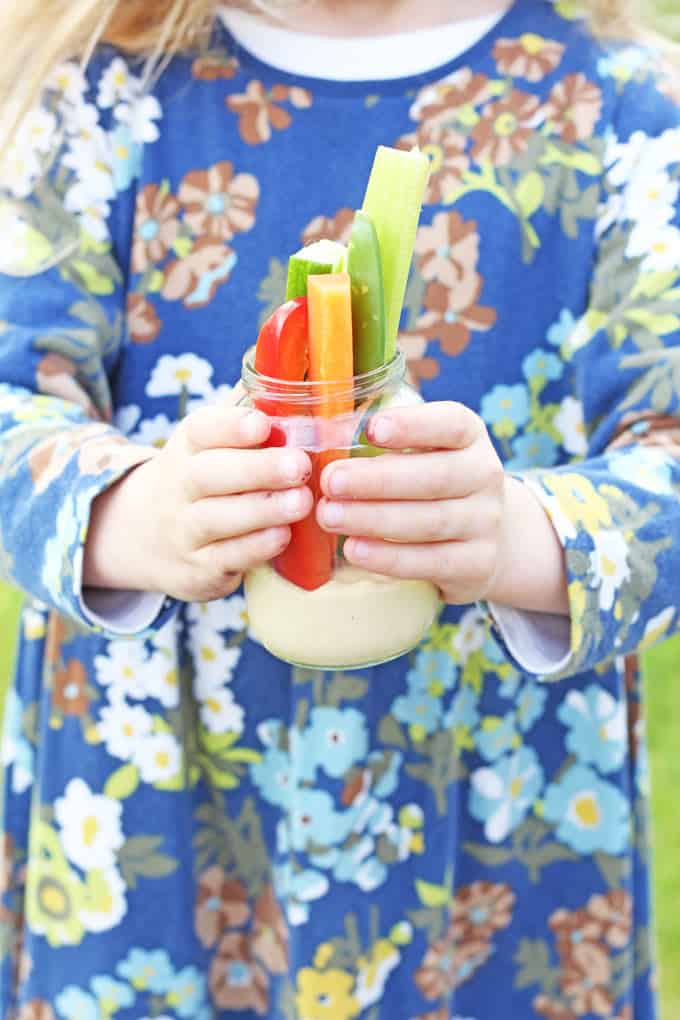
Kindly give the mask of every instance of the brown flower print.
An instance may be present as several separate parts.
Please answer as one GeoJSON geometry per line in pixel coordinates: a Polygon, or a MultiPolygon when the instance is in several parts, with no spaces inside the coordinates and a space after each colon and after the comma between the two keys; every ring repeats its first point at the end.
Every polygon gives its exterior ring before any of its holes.
{"type": "Polygon", "coordinates": [[[142,272],[163,259],[177,238],[179,223],[177,218],[180,207],[177,198],[162,188],[154,184],[148,184],[137,197],[135,217],[135,225],[132,252],[132,271],[142,272]]]}
{"type": "Polygon", "coordinates": [[[88,393],[77,379],[77,366],[68,358],[56,353],[48,353],[39,361],[36,372],[37,387],[39,392],[74,403],[82,409],[88,417],[96,421],[102,420],[102,416],[92,401],[88,393]]]}
{"type": "Polygon", "coordinates": [[[217,240],[230,240],[234,234],[250,230],[255,221],[255,210],[259,195],[259,187],[256,177],[247,173],[240,173],[234,176],[233,165],[230,161],[221,161],[205,171],[191,171],[183,179],[178,192],[179,201],[185,209],[184,221],[196,236],[204,235],[217,240]]]}
{"type": "Polygon", "coordinates": [[[99,437],[108,432],[108,426],[102,423],[93,423],[86,425],[73,427],[53,434],[35,445],[29,453],[28,462],[34,487],[37,493],[43,493],[53,481],[61,475],[69,462],[81,445],[99,437]]]}
{"type": "Polygon", "coordinates": [[[554,86],[543,109],[547,124],[552,131],[558,134],[561,139],[569,144],[587,139],[591,136],[600,117],[602,106],[602,93],[599,87],[591,82],[581,73],[568,75],[554,86]]]}
{"type": "Polygon", "coordinates": [[[425,355],[429,342],[427,337],[414,333],[402,332],[399,337],[399,347],[406,358],[406,377],[408,381],[414,388],[419,389],[422,381],[426,381],[436,378],[440,372],[439,362],[433,357],[425,355]]]}
{"type": "Polygon", "coordinates": [[[397,143],[398,148],[409,150],[415,146],[427,155],[430,161],[430,174],[424,198],[424,204],[437,204],[448,202],[470,164],[470,160],[465,151],[467,140],[466,136],[453,128],[443,133],[437,129],[429,133],[427,124],[423,124],[414,134],[402,136],[397,143]]]}
{"type": "Polygon", "coordinates": [[[228,879],[222,869],[213,865],[199,876],[195,913],[195,928],[199,939],[206,948],[216,944],[227,929],[241,926],[251,917],[247,893],[240,881],[228,879]]]}
{"type": "Polygon", "coordinates": [[[239,132],[243,140],[249,144],[254,145],[268,141],[272,135],[272,129],[283,130],[290,126],[292,119],[290,113],[279,104],[287,102],[297,109],[305,109],[312,105],[312,95],[308,90],[295,86],[274,85],[269,92],[258,80],[253,80],[248,83],[245,93],[229,96],[226,100],[227,107],[239,117],[239,132]]]}
{"type": "Polygon", "coordinates": [[[507,165],[514,156],[526,150],[533,129],[532,123],[538,108],[538,98],[514,88],[508,95],[496,102],[489,104],[484,110],[480,120],[473,129],[471,135],[474,141],[472,156],[476,161],[487,160],[497,166],[507,165]]]}
{"type": "Polygon", "coordinates": [[[56,1020],[55,1015],[49,1003],[44,1000],[34,999],[22,1005],[16,1017],[16,1020],[56,1020]]]}
{"type": "Polygon", "coordinates": [[[425,311],[418,319],[413,332],[432,340],[437,339],[443,352],[451,356],[457,356],[469,345],[472,331],[486,331],[495,323],[497,315],[496,310],[477,304],[482,288],[482,279],[476,272],[461,280],[456,288],[450,289],[436,281],[431,282],[426,289],[424,301],[425,311]]]}
{"type": "Polygon", "coordinates": [[[186,308],[195,309],[205,307],[212,301],[220,285],[228,279],[235,260],[233,251],[221,241],[215,241],[208,238],[201,238],[194,246],[190,253],[184,257],[171,262],[165,267],[164,274],[165,278],[161,293],[163,298],[171,301],[182,300],[186,308]],[[199,285],[205,277],[208,282],[202,289],[199,285]]]}
{"type": "Polygon", "coordinates": [[[494,46],[493,55],[500,73],[512,77],[521,77],[533,83],[540,81],[554,70],[561,61],[565,48],[562,44],[556,41],[544,38],[534,33],[525,33],[516,39],[499,39],[494,46]]]}
{"type": "Polygon", "coordinates": [[[487,75],[473,72],[470,68],[462,68],[447,78],[432,85],[427,85],[419,92],[410,112],[412,117],[418,121],[431,140],[440,137],[452,129],[460,126],[462,119],[466,119],[470,112],[490,99],[492,95],[490,81],[487,75]]]}
{"type": "Polygon", "coordinates": [[[448,995],[457,987],[471,978],[474,974],[487,960],[491,954],[492,948],[490,941],[482,939],[459,944],[453,939],[453,934],[450,929],[446,936],[437,940],[428,947],[422,962],[415,974],[415,982],[425,998],[431,1000],[448,995]]]}
{"type": "Polygon", "coordinates": [[[461,888],[454,898],[451,909],[452,927],[459,941],[475,941],[481,938],[491,938],[496,932],[505,928],[510,924],[515,900],[515,895],[507,884],[478,881],[461,888]]]}
{"type": "Polygon", "coordinates": [[[465,221],[459,213],[455,211],[451,213],[437,213],[430,226],[423,225],[418,230],[414,249],[421,275],[427,281],[437,281],[450,288],[458,286],[462,280],[474,275],[479,255],[479,237],[476,220],[465,221]]]}
{"type": "Polygon", "coordinates": [[[671,100],[680,106],[680,74],[676,65],[668,60],[664,59],[661,64],[660,73],[661,76],[658,85],[659,91],[671,100]]]}
{"type": "Polygon", "coordinates": [[[610,955],[601,943],[585,942],[575,947],[569,960],[564,963],[560,978],[560,989],[578,1016],[587,1013],[593,1013],[603,1017],[609,1017],[613,1006],[613,1000],[610,988],[612,972],[610,955]]]}
{"type": "Polygon", "coordinates": [[[252,938],[252,953],[272,974],[284,974],[288,968],[288,929],[283,915],[271,885],[266,885],[260,893],[254,907],[254,932],[252,938]]]}
{"type": "Polygon", "coordinates": [[[53,702],[64,716],[82,716],[86,711],[90,701],[87,686],[87,676],[85,668],[82,662],[73,658],[68,661],[65,669],[57,671],[54,676],[54,683],[53,702]]]}
{"type": "Polygon", "coordinates": [[[577,1020],[576,1014],[566,1005],[562,1002],[553,999],[545,994],[541,994],[534,998],[533,1003],[533,1008],[548,1020],[577,1020]]]}
{"type": "Polygon", "coordinates": [[[572,911],[561,908],[552,914],[549,920],[549,925],[555,935],[558,952],[562,958],[570,959],[574,945],[580,945],[586,942],[595,942],[599,940],[602,929],[598,921],[584,908],[572,911]]]}
{"type": "Polygon", "coordinates": [[[127,300],[127,320],[129,336],[134,343],[149,343],[156,339],[160,331],[162,323],[154,307],[148,299],[139,293],[129,293],[127,300]]]}
{"type": "Polygon", "coordinates": [[[131,442],[123,436],[107,434],[83,444],[79,449],[78,456],[78,470],[85,475],[98,475],[105,471],[110,471],[117,475],[147,460],[152,454],[148,449],[131,442]]]}
{"type": "Polygon", "coordinates": [[[305,227],[302,233],[302,245],[308,245],[324,238],[346,244],[349,240],[354,218],[354,209],[343,207],[333,217],[317,216],[305,227]]]}
{"type": "Polygon", "coordinates": [[[226,53],[213,52],[204,54],[194,60],[191,69],[192,77],[198,80],[213,81],[221,79],[225,80],[232,79],[238,70],[239,64],[236,58],[227,56],[226,53]]]}
{"type": "Polygon", "coordinates": [[[14,842],[12,836],[4,832],[0,838],[0,896],[3,896],[14,884],[13,876],[15,860],[15,855],[14,842]]]}
{"type": "Polygon", "coordinates": [[[608,445],[608,450],[636,443],[643,446],[656,447],[666,450],[673,457],[680,458],[680,424],[676,417],[656,415],[652,412],[628,412],[621,420],[618,431],[608,445]]]}
{"type": "Polygon", "coordinates": [[[593,895],[589,901],[587,908],[590,914],[600,925],[602,936],[607,944],[613,948],[618,949],[624,948],[630,940],[632,927],[632,905],[630,895],[624,890],[611,890],[605,895],[593,895]]]}
{"type": "Polygon", "coordinates": [[[268,977],[265,971],[252,957],[250,943],[247,935],[240,933],[228,933],[223,936],[211,965],[209,975],[209,986],[213,1004],[219,1009],[228,1010],[241,1010],[252,1009],[259,1015],[264,1015],[268,1005],[268,977]]]}

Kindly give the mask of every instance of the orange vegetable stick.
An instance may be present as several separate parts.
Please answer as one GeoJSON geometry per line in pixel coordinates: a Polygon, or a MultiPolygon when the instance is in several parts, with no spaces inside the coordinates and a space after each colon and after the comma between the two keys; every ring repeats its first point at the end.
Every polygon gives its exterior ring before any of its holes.
{"type": "Polygon", "coordinates": [[[350,392],[353,375],[353,339],[350,276],[346,273],[309,275],[307,282],[309,341],[309,361],[308,380],[318,382],[326,382],[330,384],[317,413],[327,417],[353,411],[353,403],[350,392]]]}

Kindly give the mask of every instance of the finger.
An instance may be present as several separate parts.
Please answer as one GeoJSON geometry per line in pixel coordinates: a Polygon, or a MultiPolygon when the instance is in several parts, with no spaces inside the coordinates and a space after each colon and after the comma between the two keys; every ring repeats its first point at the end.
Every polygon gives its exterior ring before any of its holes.
{"type": "MultiPolygon", "coordinates": [[[[486,583],[493,574],[495,562],[495,547],[491,542],[477,541],[446,542],[431,544],[401,544],[364,539],[350,538],[344,543],[343,554],[348,561],[373,572],[405,579],[427,579],[439,584],[450,586],[453,580],[462,592],[486,583]]],[[[482,593],[478,591],[472,598],[481,597],[482,593]]]]}
{"type": "Polygon", "coordinates": [[[323,494],[332,499],[387,500],[432,500],[464,497],[488,485],[496,472],[502,470],[495,454],[476,444],[464,450],[410,454],[388,454],[373,458],[355,458],[336,462],[326,467],[322,475],[321,486],[323,494]]]}
{"type": "Polygon", "coordinates": [[[241,574],[254,567],[267,562],[279,555],[289,544],[291,535],[289,527],[284,526],[259,531],[214,543],[204,547],[198,555],[198,561],[201,569],[208,575],[226,578],[234,574],[241,574]]]}
{"type": "Polygon", "coordinates": [[[258,446],[266,441],[272,428],[268,417],[258,410],[232,406],[228,402],[201,407],[187,416],[180,425],[191,449],[195,452],[206,449],[223,447],[234,448],[246,448],[258,446]]]}
{"type": "Polygon", "coordinates": [[[263,492],[203,499],[193,503],[187,521],[187,527],[193,547],[197,549],[220,540],[295,522],[304,518],[311,512],[314,497],[308,488],[295,488],[277,492],[263,492]]]}
{"type": "Polygon", "coordinates": [[[311,476],[312,468],[309,456],[302,450],[279,448],[247,450],[203,449],[189,459],[186,483],[187,497],[192,501],[204,498],[262,490],[277,490],[303,485],[311,476]]]}
{"type": "Polygon", "coordinates": [[[429,543],[472,538],[482,530],[494,527],[495,522],[490,519],[496,505],[489,500],[489,506],[476,498],[432,501],[364,502],[331,502],[324,499],[319,502],[316,513],[319,523],[325,530],[343,535],[382,539],[388,541],[406,543],[429,543]]]}
{"type": "Polygon", "coordinates": [[[445,401],[400,408],[378,413],[371,418],[367,427],[368,438],[377,446],[393,449],[463,449],[469,446],[485,432],[485,427],[481,419],[471,409],[460,403],[445,401]]]}

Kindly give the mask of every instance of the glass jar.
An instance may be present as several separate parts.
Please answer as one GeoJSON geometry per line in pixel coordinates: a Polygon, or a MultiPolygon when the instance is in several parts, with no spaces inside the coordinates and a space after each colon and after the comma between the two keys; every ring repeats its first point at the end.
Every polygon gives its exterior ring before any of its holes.
{"type": "MultiPolygon", "coordinates": [[[[244,581],[251,635],[277,657],[292,664],[308,668],[339,670],[377,665],[406,653],[426,635],[439,607],[438,589],[428,581],[395,579],[367,571],[347,562],[342,555],[343,539],[323,531],[316,522],[315,508],[305,520],[293,525],[291,543],[280,557],[247,573],[244,581]]],[[[422,403],[422,398],[405,381],[405,358],[399,352],[388,365],[342,382],[287,382],[264,376],[254,369],[254,348],[243,359],[241,406],[256,407],[268,414],[273,423],[268,445],[302,448],[311,456],[313,471],[309,484],[314,495],[314,508],[320,497],[320,475],[327,463],[352,457],[372,457],[388,452],[372,446],[364,432],[369,418],[379,410],[422,403]]]]}

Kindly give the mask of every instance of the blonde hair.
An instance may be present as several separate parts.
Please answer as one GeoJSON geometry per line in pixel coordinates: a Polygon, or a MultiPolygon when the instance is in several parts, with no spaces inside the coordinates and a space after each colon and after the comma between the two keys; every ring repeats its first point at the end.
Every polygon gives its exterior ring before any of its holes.
{"type": "MultiPolygon", "coordinates": [[[[106,41],[146,60],[148,69],[157,67],[174,53],[196,45],[208,37],[218,0],[68,0],[4,0],[0,5],[0,38],[5,44],[0,70],[0,152],[7,146],[23,115],[36,100],[42,85],[56,65],[67,59],[78,58],[85,64],[98,42],[106,41]]],[[[600,36],[620,39],[633,38],[641,34],[637,11],[637,0],[579,0],[579,5],[590,19],[593,31],[600,36]]],[[[275,10],[291,0],[250,0],[250,5],[275,10]]]]}

